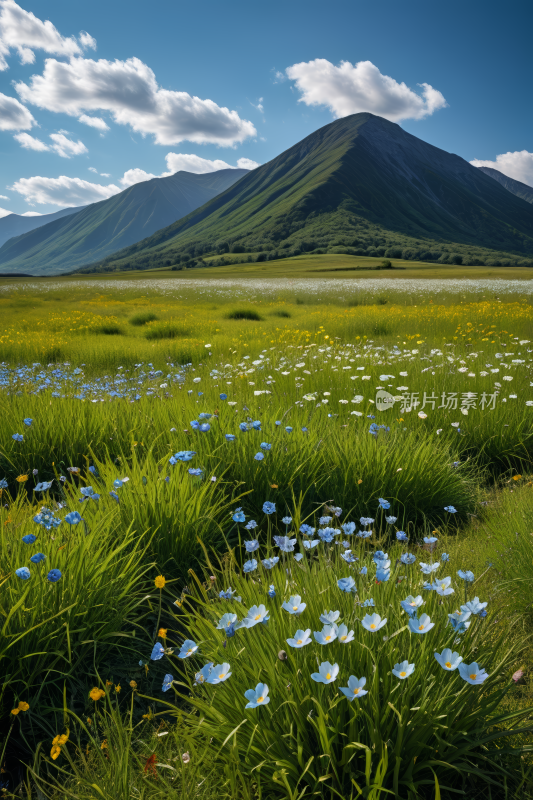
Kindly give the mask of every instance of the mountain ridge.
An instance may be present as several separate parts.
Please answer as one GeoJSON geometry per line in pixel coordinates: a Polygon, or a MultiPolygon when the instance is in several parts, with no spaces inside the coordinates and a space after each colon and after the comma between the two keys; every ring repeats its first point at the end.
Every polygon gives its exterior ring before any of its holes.
{"type": "Polygon", "coordinates": [[[365,112],[331,122],[243,178],[223,193],[170,226],[94,265],[95,269],[152,268],[178,259],[183,252],[198,255],[225,247],[269,254],[292,247],[294,255],[300,238],[311,239],[315,249],[339,246],[370,255],[400,245],[411,253],[438,252],[436,259],[445,264],[448,257],[463,258],[457,251],[464,252],[467,259],[483,263],[488,256],[495,258],[533,259],[533,208],[460,157],[430,145],[385,119],[365,112]]]}
{"type": "Polygon", "coordinates": [[[525,183],[515,180],[492,168],[482,166],[477,168],[497,181],[509,191],[529,203],[533,203],[533,188],[525,183]]]}
{"type": "Polygon", "coordinates": [[[74,214],[81,210],[86,206],[80,206],[61,209],[59,211],[48,214],[32,216],[25,216],[12,213],[0,218],[0,247],[11,238],[22,235],[62,217],[74,214]]]}
{"type": "Polygon", "coordinates": [[[54,220],[43,226],[11,239],[0,248],[0,271],[27,271],[37,275],[54,274],[100,259],[165,227],[226,189],[249,171],[241,169],[226,169],[214,172],[198,174],[180,171],[173,175],[137,183],[111,198],[86,206],[73,215],[54,220]]]}

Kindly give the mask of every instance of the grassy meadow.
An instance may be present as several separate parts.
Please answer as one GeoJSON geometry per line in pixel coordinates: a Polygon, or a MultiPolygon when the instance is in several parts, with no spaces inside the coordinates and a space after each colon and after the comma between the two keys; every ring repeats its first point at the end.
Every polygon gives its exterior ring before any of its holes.
{"type": "Polygon", "coordinates": [[[533,798],[531,637],[533,612],[529,589],[533,575],[533,315],[530,271],[517,268],[429,267],[412,263],[403,271],[355,271],[353,257],[298,257],[284,262],[188,270],[0,281],[0,790],[5,797],[109,799],[210,798],[282,800],[317,797],[416,800],[464,798],[533,798]]]}

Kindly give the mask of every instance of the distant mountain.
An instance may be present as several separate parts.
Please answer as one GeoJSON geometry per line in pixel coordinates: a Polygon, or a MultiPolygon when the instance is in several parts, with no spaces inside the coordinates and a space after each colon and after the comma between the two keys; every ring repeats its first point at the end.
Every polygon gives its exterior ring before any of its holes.
{"type": "Polygon", "coordinates": [[[29,272],[35,275],[56,274],[104,258],[115,251],[133,244],[178,220],[228,188],[249,171],[241,169],[226,169],[210,173],[197,174],[181,171],[171,176],[141,182],[106,200],[89,205],[74,215],[55,220],[41,227],[10,240],[0,248],[0,271],[29,272]]]}
{"type": "Polygon", "coordinates": [[[76,213],[85,207],[81,206],[79,207],[66,208],[50,214],[34,216],[26,216],[14,214],[10,214],[4,217],[0,218],[0,247],[11,238],[28,232],[55,220],[76,213]]]}
{"type": "Polygon", "coordinates": [[[482,166],[477,168],[497,181],[509,191],[530,203],[533,203],[533,188],[519,181],[510,178],[497,170],[488,167],[482,166]]]}
{"type": "Polygon", "coordinates": [[[463,159],[431,145],[404,131],[399,125],[369,113],[359,113],[333,122],[313,133],[271,161],[255,169],[222,194],[174,224],[94,265],[91,270],[152,268],[179,260],[180,254],[233,251],[261,253],[263,259],[319,249],[360,254],[437,260],[443,263],[485,263],[486,259],[530,260],[533,255],[533,208],[463,159]]]}

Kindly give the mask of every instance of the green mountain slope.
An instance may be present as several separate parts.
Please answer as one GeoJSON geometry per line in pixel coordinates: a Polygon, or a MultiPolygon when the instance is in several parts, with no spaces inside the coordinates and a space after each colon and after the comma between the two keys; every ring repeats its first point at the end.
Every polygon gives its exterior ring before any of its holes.
{"type": "Polygon", "coordinates": [[[23,235],[10,239],[0,250],[0,271],[29,272],[36,275],[55,274],[77,266],[101,259],[109,254],[148,236],[181,218],[225,190],[248,172],[241,169],[226,169],[211,173],[197,174],[180,171],[171,176],[154,179],[133,185],[118,195],[86,207],[73,216],[64,217],[23,235]]]}
{"type": "Polygon", "coordinates": [[[398,125],[366,112],[343,118],[321,128],[273,160],[251,172],[218,197],[167,228],[93,266],[93,270],[149,268],[178,260],[185,251],[197,256],[207,252],[230,250],[243,252],[260,251],[268,258],[319,248],[339,247],[357,254],[380,255],[392,248],[407,258],[444,261],[463,252],[463,263],[483,263],[486,258],[510,254],[511,259],[528,261],[533,255],[533,208],[461,158],[426,143],[408,133],[398,125]]]}
{"type": "Polygon", "coordinates": [[[509,191],[528,202],[533,204],[533,188],[519,181],[510,178],[497,170],[487,167],[481,166],[479,169],[497,181],[509,191]]]}
{"type": "Polygon", "coordinates": [[[23,215],[11,214],[4,217],[0,218],[0,247],[12,237],[24,234],[34,229],[45,225],[57,219],[77,213],[85,207],[81,206],[62,209],[54,213],[28,217],[23,215]]]}

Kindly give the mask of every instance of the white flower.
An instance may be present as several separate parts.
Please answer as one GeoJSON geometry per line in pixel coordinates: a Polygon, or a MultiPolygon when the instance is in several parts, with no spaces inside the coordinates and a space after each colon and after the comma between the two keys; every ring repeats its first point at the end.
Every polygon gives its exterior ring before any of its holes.
{"type": "Polygon", "coordinates": [[[195,377],[193,380],[194,383],[199,383],[201,380],[201,378],[199,377],[195,377]]]}
{"type": "Polygon", "coordinates": [[[511,381],[513,380],[512,376],[503,376],[503,380],[506,381],[511,381]]]}
{"type": "Polygon", "coordinates": [[[458,422],[453,422],[450,424],[454,427],[459,427],[460,423],[458,422]]]}
{"type": "Polygon", "coordinates": [[[407,377],[408,373],[409,372],[400,372],[399,375],[403,377],[407,377]]]}
{"type": "MultiPolygon", "coordinates": [[[[355,410],[351,412],[351,416],[352,415],[362,416],[362,412],[356,411],[355,410]]],[[[529,401],[531,402],[526,403],[526,405],[530,404],[533,405],[533,401],[529,401]]]]}
{"type": "Polygon", "coordinates": [[[366,375],[362,376],[362,380],[370,380],[371,378],[371,376],[364,376],[366,375]]]}
{"type": "Polygon", "coordinates": [[[421,419],[425,419],[427,418],[427,414],[422,411],[418,412],[418,417],[421,419]]]}
{"type": "Polygon", "coordinates": [[[437,435],[441,433],[443,429],[437,429],[436,434],[437,432],[437,435]]]}
{"type": "MultiPolygon", "coordinates": [[[[533,400],[526,401],[526,406],[531,407],[533,407],[533,400]]],[[[356,412],[351,412],[354,413],[356,412]]]]}
{"type": "Polygon", "coordinates": [[[206,348],[210,348],[213,346],[210,344],[205,344],[204,347],[206,348]]]}
{"type": "Polygon", "coordinates": [[[323,392],[323,395],[326,396],[330,396],[331,394],[332,393],[325,391],[327,392],[323,392]]]}

